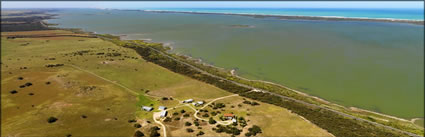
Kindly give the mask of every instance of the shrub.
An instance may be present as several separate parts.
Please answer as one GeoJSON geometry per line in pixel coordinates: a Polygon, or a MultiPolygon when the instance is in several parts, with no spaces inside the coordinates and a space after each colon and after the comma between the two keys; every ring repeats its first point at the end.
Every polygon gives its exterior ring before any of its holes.
{"type": "Polygon", "coordinates": [[[189,117],[191,115],[187,114],[184,114],[183,117],[189,117]]]}
{"type": "Polygon", "coordinates": [[[143,137],[145,135],[140,131],[136,131],[134,135],[134,137],[143,137]]]}
{"type": "Polygon", "coordinates": [[[195,126],[199,126],[200,125],[198,121],[195,121],[193,122],[195,126]]]}
{"type": "Polygon", "coordinates": [[[182,113],[182,114],[186,112],[183,108],[180,112],[182,113]]]}
{"type": "Polygon", "coordinates": [[[186,122],[185,125],[186,126],[191,126],[192,124],[190,122],[186,122]]]}
{"type": "Polygon", "coordinates": [[[160,135],[158,132],[158,131],[160,128],[159,129],[156,125],[154,128],[153,126],[150,130],[150,137],[159,137],[160,135]]]}
{"type": "Polygon", "coordinates": [[[138,123],[137,123],[133,125],[135,126],[133,127],[137,128],[141,128],[143,126],[138,123]]]}
{"type": "Polygon", "coordinates": [[[211,116],[209,119],[209,124],[215,124],[216,122],[211,116]]]}
{"type": "Polygon", "coordinates": [[[252,127],[248,129],[249,133],[254,136],[256,136],[256,134],[261,133],[262,133],[262,131],[260,127],[256,125],[253,125],[252,127]]]}
{"type": "Polygon", "coordinates": [[[200,136],[206,134],[202,131],[199,131],[196,135],[196,136],[200,136]]]}
{"type": "Polygon", "coordinates": [[[54,117],[49,117],[47,121],[49,122],[47,123],[53,123],[57,121],[58,119],[54,117]]]}
{"type": "Polygon", "coordinates": [[[15,90],[13,90],[9,92],[12,94],[15,94],[19,92],[15,90]]]}
{"type": "Polygon", "coordinates": [[[205,115],[201,115],[204,117],[209,117],[208,113],[203,114],[205,115]]]}
{"type": "Polygon", "coordinates": [[[187,128],[186,131],[190,133],[193,132],[194,132],[194,130],[190,128],[187,128]]]}
{"type": "Polygon", "coordinates": [[[166,117],[164,120],[164,122],[171,122],[173,120],[169,117],[166,117]]]}

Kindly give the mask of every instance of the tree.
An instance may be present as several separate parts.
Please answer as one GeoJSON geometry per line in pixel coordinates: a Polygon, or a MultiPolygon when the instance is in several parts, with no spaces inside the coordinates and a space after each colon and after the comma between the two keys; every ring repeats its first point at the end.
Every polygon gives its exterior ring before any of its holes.
{"type": "Polygon", "coordinates": [[[58,119],[54,117],[49,117],[47,121],[49,122],[47,123],[53,123],[57,121],[58,119]]]}
{"type": "Polygon", "coordinates": [[[209,117],[208,113],[203,114],[205,115],[201,115],[204,117],[209,117]]]}
{"type": "Polygon", "coordinates": [[[192,124],[190,122],[186,122],[185,125],[186,126],[191,126],[192,124]]]}
{"type": "Polygon", "coordinates": [[[164,122],[171,122],[173,120],[169,117],[166,117],[164,120],[164,122]]]}
{"type": "Polygon", "coordinates": [[[209,119],[209,124],[215,124],[216,122],[211,116],[209,119]]]}
{"type": "Polygon", "coordinates": [[[252,106],[259,105],[259,103],[253,101],[252,104],[252,106]]]}
{"type": "Polygon", "coordinates": [[[200,125],[198,121],[195,121],[193,122],[195,126],[199,126],[200,125]]]}
{"type": "Polygon", "coordinates": [[[138,123],[137,123],[133,125],[135,126],[133,127],[137,128],[141,128],[143,126],[138,123]]]}
{"type": "Polygon", "coordinates": [[[248,129],[249,133],[250,133],[254,136],[256,136],[257,133],[262,133],[262,131],[260,127],[256,125],[253,125],[252,127],[248,129]]]}
{"type": "Polygon", "coordinates": [[[150,137],[159,137],[160,135],[158,132],[158,131],[160,128],[156,126],[154,128],[153,126],[150,130],[150,137]]]}
{"type": "Polygon", "coordinates": [[[186,131],[190,133],[193,132],[194,132],[194,130],[190,128],[187,128],[186,131]]]}
{"type": "Polygon", "coordinates": [[[202,131],[199,131],[196,135],[197,136],[203,135],[206,134],[202,131]]]}
{"type": "Polygon", "coordinates": [[[179,112],[183,113],[187,112],[183,109],[179,112]]]}
{"type": "Polygon", "coordinates": [[[143,137],[145,135],[140,131],[136,131],[134,135],[134,137],[143,137]]]}

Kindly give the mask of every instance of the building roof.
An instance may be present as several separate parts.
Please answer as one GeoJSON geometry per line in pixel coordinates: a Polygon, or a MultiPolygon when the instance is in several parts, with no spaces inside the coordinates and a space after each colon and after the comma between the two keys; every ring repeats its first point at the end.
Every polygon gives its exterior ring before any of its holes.
{"type": "Polygon", "coordinates": [[[188,103],[193,102],[193,99],[189,99],[182,101],[188,103]]]}
{"type": "Polygon", "coordinates": [[[167,111],[163,110],[165,111],[161,111],[160,115],[162,116],[160,117],[165,117],[167,115],[167,111]]]}
{"type": "Polygon", "coordinates": [[[151,107],[146,106],[142,106],[142,109],[149,111],[153,110],[153,108],[151,107]]]}
{"type": "Polygon", "coordinates": [[[168,107],[163,106],[159,106],[159,108],[157,109],[164,110],[168,107]]]}
{"type": "Polygon", "coordinates": [[[147,109],[152,109],[152,107],[144,106],[142,106],[142,108],[147,109]]]}
{"type": "Polygon", "coordinates": [[[228,113],[227,113],[222,116],[226,117],[233,117],[235,115],[228,113]]]}

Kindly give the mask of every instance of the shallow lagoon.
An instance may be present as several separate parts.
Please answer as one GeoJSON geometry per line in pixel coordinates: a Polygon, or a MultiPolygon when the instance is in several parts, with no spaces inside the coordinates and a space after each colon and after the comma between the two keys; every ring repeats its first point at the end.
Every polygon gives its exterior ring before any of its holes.
{"type": "Polygon", "coordinates": [[[173,52],[186,54],[217,66],[229,69],[237,69],[237,74],[248,78],[265,80],[281,84],[330,101],[347,106],[353,106],[405,118],[423,117],[424,113],[424,53],[423,26],[406,24],[367,22],[308,21],[282,20],[270,18],[258,18],[230,15],[217,15],[174,13],[160,13],[133,11],[80,9],[56,12],[60,15],[58,19],[49,20],[49,23],[59,23],[59,27],[78,28],[99,33],[126,34],[128,38],[139,39],[151,39],[156,42],[170,43],[173,48],[173,52]],[[239,25],[248,25],[254,27],[234,27],[239,25]]]}

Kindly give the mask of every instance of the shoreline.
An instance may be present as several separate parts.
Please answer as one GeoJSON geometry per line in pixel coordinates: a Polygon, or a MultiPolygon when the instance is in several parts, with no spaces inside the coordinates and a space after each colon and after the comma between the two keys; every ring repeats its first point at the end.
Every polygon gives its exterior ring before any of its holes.
{"type": "MultiPolygon", "coordinates": [[[[270,84],[281,87],[301,95],[308,97],[313,98],[323,103],[328,104],[334,105],[351,111],[366,112],[371,113],[385,117],[389,118],[406,122],[411,122],[414,124],[412,121],[415,119],[424,119],[421,117],[416,117],[405,119],[407,118],[402,118],[395,116],[392,115],[375,112],[374,111],[356,107],[345,106],[343,105],[337,104],[322,98],[310,95],[301,91],[279,84],[273,82],[261,80],[256,80],[245,78],[241,76],[237,75],[237,71],[235,69],[231,69],[229,73],[233,76],[244,80],[256,82],[260,82],[270,84]]],[[[220,67],[207,63],[201,59],[192,57],[192,56],[181,53],[171,53],[179,56],[183,56],[190,60],[194,61],[196,63],[206,66],[226,71],[228,71],[229,70],[221,67],[220,67]]],[[[149,38],[130,39],[126,38],[125,37],[132,34],[110,34],[115,36],[119,36],[121,40],[123,37],[125,40],[142,40],[148,42],[152,42],[164,44],[168,43],[156,42],[149,38]]],[[[170,45],[163,45],[172,49],[170,50],[174,49],[174,47],[170,45]]]]}
{"type": "Polygon", "coordinates": [[[127,11],[140,11],[144,12],[165,13],[176,13],[197,14],[201,14],[222,15],[228,15],[245,16],[257,18],[267,18],[267,17],[280,19],[281,20],[300,20],[321,21],[361,21],[378,22],[399,23],[404,23],[423,26],[424,24],[424,20],[401,19],[387,18],[378,18],[356,17],[351,17],[329,16],[315,16],[293,15],[282,15],[262,14],[240,13],[228,13],[206,12],[186,11],[182,11],[160,10],[130,10],[116,9],[114,10],[127,11]]]}

